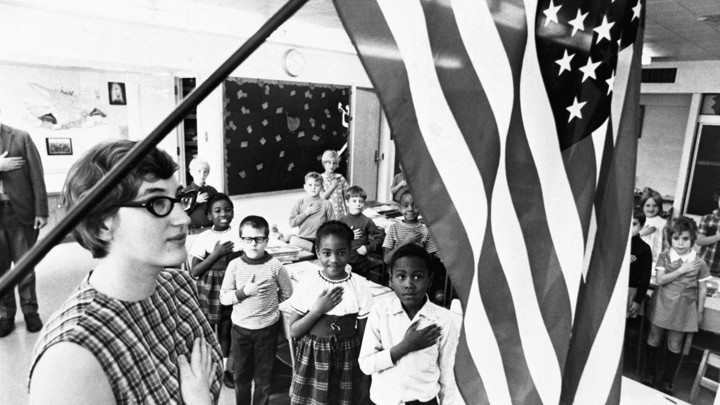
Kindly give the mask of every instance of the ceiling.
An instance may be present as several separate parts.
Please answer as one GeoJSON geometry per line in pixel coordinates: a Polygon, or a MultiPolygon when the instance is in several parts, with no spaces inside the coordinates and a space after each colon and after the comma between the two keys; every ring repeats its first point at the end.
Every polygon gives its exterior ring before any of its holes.
{"type": "MultiPolygon", "coordinates": [[[[652,57],[652,61],[687,61],[720,60],[720,0],[645,0],[646,20],[645,46],[644,55],[652,57]]],[[[309,23],[323,28],[341,31],[342,27],[331,0],[310,0],[292,19],[298,22],[309,23]]],[[[269,17],[287,1],[284,0],[196,0],[199,2],[219,6],[239,8],[269,17]]]]}

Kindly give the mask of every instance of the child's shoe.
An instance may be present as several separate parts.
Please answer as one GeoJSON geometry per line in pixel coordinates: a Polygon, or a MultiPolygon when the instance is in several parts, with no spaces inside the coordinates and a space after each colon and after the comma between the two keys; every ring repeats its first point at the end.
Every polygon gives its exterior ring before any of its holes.
{"type": "Polygon", "coordinates": [[[226,387],[231,389],[235,389],[234,377],[233,376],[230,372],[226,370],[223,374],[223,383],[226,387]]]}
{"type": "Polygon", "coordinates": [[[647,386],[652,387],[654,386],[654,375],[648,374],[643,374],[642,379],[642,384],[643,384],[647,386]]]}
{"type": "Polygon", "coordinates": [[[667,381],[663,381],[661,391],[665,394],[672,396],[674,395],[674,384],[671,382],[667,381]]]}

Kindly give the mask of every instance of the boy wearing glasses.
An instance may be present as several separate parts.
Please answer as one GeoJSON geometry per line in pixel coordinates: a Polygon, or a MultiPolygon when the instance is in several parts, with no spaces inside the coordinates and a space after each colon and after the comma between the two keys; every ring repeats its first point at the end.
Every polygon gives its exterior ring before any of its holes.
{"type": "Polygon", "coordinates": [[[279,303],[289,298],[292,293],[292,286],[290,276],[282,264],[265,251],[268,242],[269,226],[264,218],[257,216],[248,216],[240,222],[240,238],[242,242],[244,255],[230,262],[225,273],[220,294],[220,302],[224,305],[232,305],[232,353],[236,404],[268,404],[270,395],[272,371],[276,350],[280,322],[279,303]],[[251,402],[251,385],[254,379],[255,387],[251,402]]]}

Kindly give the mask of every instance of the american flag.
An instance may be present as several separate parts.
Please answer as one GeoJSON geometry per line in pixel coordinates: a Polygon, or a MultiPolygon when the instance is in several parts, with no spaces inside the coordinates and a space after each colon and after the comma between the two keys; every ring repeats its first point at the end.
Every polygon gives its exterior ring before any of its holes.
{"type": "Polygon", "coordinates": [[[619,403],[621,358],[627,288],[629,237],[637,141],[641,46],[644,16],[642,0],[333,0],[383,105],[411,188],[462,302],[464,316],[454,373],[466,404],[552,403],[619,403]]]}

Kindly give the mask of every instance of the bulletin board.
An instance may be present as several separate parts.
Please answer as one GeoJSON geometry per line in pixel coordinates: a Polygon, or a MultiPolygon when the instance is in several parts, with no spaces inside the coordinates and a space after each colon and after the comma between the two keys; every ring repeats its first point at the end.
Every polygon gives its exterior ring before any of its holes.
{"type": "MultiPolygon", "coordinates": [[[[302,188],[305,174],[310,171],[322,172],[321,155],[327,149],[340,150],[347,142],[348,132],[350,88],[346,86],[324,85],[305,83],[229,78],[224,82],[224,130],[227,186],[230,195],[237,195],[302,188]]],[[[346,159],[342,159],[338,173],[346,175],[346,159]]]]}

